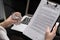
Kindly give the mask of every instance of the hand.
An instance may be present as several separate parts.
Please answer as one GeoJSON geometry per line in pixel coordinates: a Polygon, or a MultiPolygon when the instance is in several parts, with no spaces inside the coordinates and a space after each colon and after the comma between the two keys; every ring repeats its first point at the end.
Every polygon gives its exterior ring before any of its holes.
{"type": "Polygon", "coordinates": [[[16,25],[21,23],[22,16],[21,15],[19,12],[14,12],[16,13],[12,15],[12,19],[14,20],[18,20],[17,21],[16,23],[12,23],[16,25]]]}
{"type": "Polygon", "coordinates": [[[7,18],[4,22],[0,23],[0,25],[6,28],[7,27],[13,24],[13,23],[17,23],[19,21],[17,20],[21,21],[21,17],[22,19],[21,14],[22,13],[16,12],[14,12],[11,16],[7,18]],[[16,15],[16,16],[20,17],[20,20],[18,17],[18,19],[14,19],[13,20],[12,15],[16,15]]]}
{"type": "Polygon", "coordinates": [[[55,36],[56,35],[57,27],[59,24],[58,24],[56,25],[55,25],[52,31],[53,32],[50,32],[49,27],[48,27],[46,31],[45,40],[53,40],[53,39],[55,36]]]}

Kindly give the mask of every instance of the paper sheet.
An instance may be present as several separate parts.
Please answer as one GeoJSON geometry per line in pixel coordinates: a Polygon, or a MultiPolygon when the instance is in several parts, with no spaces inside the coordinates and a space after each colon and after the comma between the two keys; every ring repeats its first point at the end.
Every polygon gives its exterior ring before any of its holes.
{"type": "Polygon", "coordinates": [[[15,25],[10,29],[15,30],[21,32],[23,32],[27,26],[28,25],[22,24],[18,25],[15,25]]]}
{"type": "Polygon", "coordinates": [[[36,11],[32,19],[31,20],[31,21],[28,26],[23,33],[34,40],[44,40],[45,34],[45,32],[48,25],[50,27],[50,31],[51,30],[57,19],[59,15],[59,12],[58,11],[53,9],[46,6],[41,6],[43,7],[39,6],[36,11]]]}

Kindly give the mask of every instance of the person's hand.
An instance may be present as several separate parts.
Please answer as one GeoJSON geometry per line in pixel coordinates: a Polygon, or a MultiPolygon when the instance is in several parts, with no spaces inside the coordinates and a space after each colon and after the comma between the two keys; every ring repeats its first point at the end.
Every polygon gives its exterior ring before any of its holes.
{"type": "Polygon", "coordinates": [[[48,26],[46,32],[45,36],[45,40],[53,40],[54,36],[55,37],[57,29],[57,27],[59,24],[58,22],[54,27],[51,33],[49,28],[48,26]]]}
{"type": "Polygon", "coordinates": [[[6,28],[7,27],[13,24],[13,23],[17,23],[19,19],[20,22],[22,17],[21,14],[22,13],[16,12],[15,12],[3,22],[0,24],[2,26],[6,28]],[[18,17],[20,18],[15,19],[14,20],[13,15],[17,16],[18,17]]]}

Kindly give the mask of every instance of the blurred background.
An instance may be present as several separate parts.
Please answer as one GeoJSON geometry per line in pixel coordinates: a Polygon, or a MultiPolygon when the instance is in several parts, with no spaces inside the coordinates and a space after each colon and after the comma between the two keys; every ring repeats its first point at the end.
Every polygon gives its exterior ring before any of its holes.
{"type": "MultiPolygon", "coordinates": [[[[0,22],[4,21],[4,20],[10,16],[13,12],[21,12],[22,16],[26,15],[27,14],[32,14],[33,15],[39,4],[41,0],[0,0],[0,22]]],[[[12,30],[9,28],[5,29],[7,30],[7,34],[10,39],[11,40],[32,40],[26,36],[21,33],[23,32],[17,32],[19,31],[12,30]]]]}

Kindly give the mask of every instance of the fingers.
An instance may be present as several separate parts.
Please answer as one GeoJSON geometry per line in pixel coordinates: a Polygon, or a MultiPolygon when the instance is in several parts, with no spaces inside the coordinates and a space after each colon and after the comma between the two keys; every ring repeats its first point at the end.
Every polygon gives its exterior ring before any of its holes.
{"type": "Polygon", "coordinates": [[[14,12],[13,15],[15,15],[19,17],[21,16],[21,13],[19,12],[14,12]]]}
{"type": "MultiPolygon", "coordinates": [[[[57,22],[53,29],[51,33],[54,33],[55,34],[57,30],[57,28],[59,24],[59,22],[57,22]]],[[[48,26],[46,32],[46,33],[50,33],[50,30],[48,26]]]]}
{"type": "Polygon", "coordinates": [[[52,31],[51,33],[49,28],[48,26],[45,34],[45,39],[49,40],[47,39],[52,40],[53,40],[54,36],[55,37],[58,25],[60,24],[57,22],[52,31]]]}
{"type": "Polygon", "coordinates": [[[55,34],[57,30],[57,28],[59,24],[59,22],[57,22],[52,31],[52,33],[54,33],[55,34]]]}
{"type": "Polygon", "coordinates": [[[21,19],[22,19],[21,13],[17,12],[14,12],[12,16],[13,24],[20,24],[21,23],[21,19]]]}
{"type": "Polygon", "coordinates": [[[57,27],[59,24],[59,22],[57,22],[55,26],[57,27]]]}
{"type": "Polygon", "coordinates": [[[12,20],[12,24],[13,24],[17,23],[17,20],[12,20]]]}
{"type": "Polygon", "coordinates": [[[12,19],[17,19],[18,20],[22,19],[21,13],[17,12],[14,12],[12,16],[12,19]]]}

